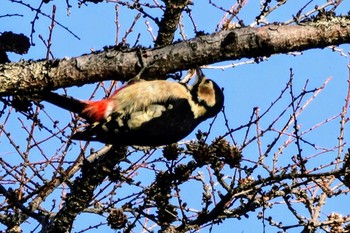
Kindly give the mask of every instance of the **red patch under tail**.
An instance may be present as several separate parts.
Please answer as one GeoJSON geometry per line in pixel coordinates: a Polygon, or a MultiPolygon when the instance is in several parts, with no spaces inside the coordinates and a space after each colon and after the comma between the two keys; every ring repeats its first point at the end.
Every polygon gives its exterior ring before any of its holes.
{"type": "Polygon", "coordinates": [[[86,106],[82,112],[82,115],[87,118],[93,122],[97,122],[102,120],[105,116],[105,113],[107,109],[109,101],[107,98],[106,100],[92,101],[86,101],[86,106]]]}
{"type": "Polygon", "coordinates": [[[130,83],[130,84],[123,86],[118,89],[107,99],[96,101],[87,101],[83,102],[87,105],[83,108],[82,115],[83,117],[88,119],[93,122],[97,122],[102,120],[105,116],[105,113],[107,109],[109,101],[111,100],[113,96],[114,96],[121,90],[135,83],[130,83]]]}

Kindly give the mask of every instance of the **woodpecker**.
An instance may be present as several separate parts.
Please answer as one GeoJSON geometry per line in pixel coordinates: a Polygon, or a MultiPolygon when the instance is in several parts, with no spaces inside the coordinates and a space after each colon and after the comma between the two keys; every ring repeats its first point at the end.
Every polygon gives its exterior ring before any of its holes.
{"type": "Polygon", "coordinates": [[[193,85],[177,82],[162,80],[146,81],[142,80],[126,85],[115,91],[109,98],[97,101],[83,101],[51,92],[41,97],[46,101],[68,110],[77,113],[90,124],[84,130],[76,132],[71,139],[90,141],[97,141],[108,144],[132,145],[137,146],[159,146],[173,143],[182,139],[192,132],[200,123],[207,119],[215,116],[219,113],[223,106],[224,98],[223,92],[217,84],[204,76],[200,69],[197,69],[197,77],[193,85]]]}

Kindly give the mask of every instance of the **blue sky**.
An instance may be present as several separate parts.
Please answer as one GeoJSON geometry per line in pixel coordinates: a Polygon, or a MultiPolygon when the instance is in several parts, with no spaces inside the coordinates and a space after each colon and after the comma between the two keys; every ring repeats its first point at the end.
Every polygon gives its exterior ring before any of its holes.
{"type": "MultiPolygon", "coordinates": [[[[204,69],[205,74],[213,79],[221,86],[225,86],[225,107],[231,129],[247,123],[254,107],[259,107],[261,112],[267,109],[273,100],[275,100],[288,81],[291,67],[294,73],[294,88],[298,93],[309,79],[309,89],[321,86],[327,78],[332,77],[332,79],[321,94],[313,101],[301,115],[299,121],[302,132],[339,113],[343,105],[347,90],[347,81],[349,74],[347,67],[349,59],[330,49],[326,48],[305,51],[300,55],[275,55],[258,64],[250,64],[224,70],[216,69],[204,69]]],[[[92,49],[99,50],[106,46],[114,44],[116,31],[114,3],[102,4],[90,4],[78,8],[75,2],[71,2],[72,6],[68,17],[65,1],[55,1],[57,8],[56,20],[80,37],[80,41],[57,24],[53,32],[52,51],[56,58],[72,57],[87,53],[92,49]]],[[[0,32],[11,31],[29,36],[31,32],[31,22],[36,14],[24,6],[4,0],[0,9],[0,15],[11,13],[23,14],[23,17],[16,17],[0,18],[0,32]]],[[[224,13],[205,2],[194,1],[193,14],[198,29],[209,33],[214,31],[224,13]]],[[[43,59],[47,51],[38,37],[39,34],[47,39],[50,20],[40,15],[35,25],[35,32],[33,36],[35,46],[25,55],[10,54],[10,58],[14,61],[21,59],[43,59]]],[[[339,118],[306,135],[305,138],[320,147],[331,148],[336,145],[339,132],[339,118]]],[[[228,220],[226,224],[214,227],[214,231],[231,232],[234,223],[236,232],[262,232],[262,226],[253,213],[249,219],[237,220],[228,220]]],[[[138,33],[141,33],[140,44],[147,47],[152,45],[151,37],[145,25],[145,19],[150,22],[155,34],[157,29],[156,25],[150,20],[141,17],[127,41],[132,45],[138,33]]],[[[267,18],[271,22],[275,21],[283,22],[290,19],[301,6],[294,1],[290,1],[267,18]]],[[[238,16],[248,25],[253,22],[259,9],[258,1],[248,1],[246,6],[238,16]]],[[[131,24],[135,15],[133,11],[120,7],[120,41],[124,34],[131,24]]],[[[261,128],[267,127],[271,121],[275,118],[290,100],[287,95],[261,122],[261,128]]],[[[99,222],[104,219],[84,215],[78,218],[76,231],[83,229],[94,221],[99,222]]],[[[87,97],[91,91],[91,84],[80,88],[71,88],[68,93],[79,98],[87,97]]],[[[325,208],[325,216],[333,211],[345,211],[342,203],[343,199],[339,198],[339,201],[333,200],[331,207],[325,208]]],[[[245,150],[243,155],[249,160],[257,160],[257,149],[254,144],[245,150]]],[[[213,135],[227,132],[222,123],[223,117],[221,113],[213,129],[213,135]]],[[[14,150],[5,139],[1,139],[1,153],[15,154],[14,150]]],[[[46,108],[60,119],[69,117],[69,114],[51,106],[46,108]]],[[[185,31],[189,38],[193,37],[193,31],[189,18],[184,16],[185,31]]],[[[13,123],[8,126],[16,137],[21,137],[17,120],[13,118],[13,123]]],[[[244,137],[246,131],[239,131],[234,134],[235,141],[240,144],[244,137]]],[[[322,5],[325,1],[316,1],[304,9],[306,13],[316,5],[322,5]]],[[[343,13],[350,10],[349,3],[343,3],[338,11],[343,13]]],[[[263,146],[267,146],[273,136],[268,135],[262,139],[263,146]]],[[[42,11],[51,14],[52,3],[43,6],[42,11]]],[[[305,153],[310,154],[316,153],[315,149],[305,146],[305,153]]],[[[216,3],[224,7],[229,7],[228,1],[221,0],[216,3]]],[[[200,125],[200,129],[207,130],[210,120],[200,125]]],[[[349,45],[343,45],[339,47],[348,55],[349,45]]],[[[244,60],[221,63],[212,65],[217,66],[244,61],[244,60]]],[[[272,214],[284,212],[277,207],[273,210],[269,210],[272,214]]],[[[41,1],[23,1],[38,6],[41,1]]],[[[286,163],[290,162],[290,155],[284,154],[286,163]]],[[[335,157],[326,153],[323,158],[327,161],[327,156],[335,157]]],[[[46,148],[53,153],[57,148],[46,148]]],[[[192,199],[191,192],[187,192],[188,198],[192,199]]],[[[77,156],[72,149],[71,157],[77,156]]],[[[192,133],[187,139],[195,138],[192,133]]],[[[281,221],[287,218],[282,214],[281,221]]]]}

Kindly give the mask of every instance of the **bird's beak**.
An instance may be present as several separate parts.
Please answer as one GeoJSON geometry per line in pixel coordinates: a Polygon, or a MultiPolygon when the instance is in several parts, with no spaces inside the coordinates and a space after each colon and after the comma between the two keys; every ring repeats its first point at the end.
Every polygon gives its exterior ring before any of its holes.
{"type": "Polygon", "coordinates": [[[180,82],[183,83],[188,83],[194,76],[196,74],[195,80],[191,86],[187,86],[191,89],[192,87],[197,85],[202,82],[203,78],[205,77],[202,71],[199,67],[198,67],[194,69],[190,69],[187,74],[180,82]]]}
{"type": "Polygon", "coordinates": [[[202,71],[198,66],[195,70],[196,72],[196,79],[192,86],[196,86],[197,84],[201,83],[201,82],[205,76],[204,75],[202,71]]]}
{"type": "Polygon", "coordinates": [[[196,69],[197,78],[197,82],[201,82],[204,77],[205,77],[202,71],[198,66],[196,69]]]}

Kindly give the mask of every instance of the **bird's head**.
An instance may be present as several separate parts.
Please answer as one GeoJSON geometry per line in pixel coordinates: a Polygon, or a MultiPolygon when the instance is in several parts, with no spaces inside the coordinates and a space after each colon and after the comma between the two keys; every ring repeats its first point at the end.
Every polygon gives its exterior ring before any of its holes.
{"type": "Polygon", "coordinates": [[[223,106],[224,102],[224,96],[221,88],[213,81],[205,77],[201,70],[198,67],[196,71],[197,75],[197,79],[196,81],[192,87],[191,91],[195,102],[199,105],[204,106],[207,111],[206,112],[203,116],[205,118],[209,118],[213,117],[218,114],[221,110],[223,106]]]}

